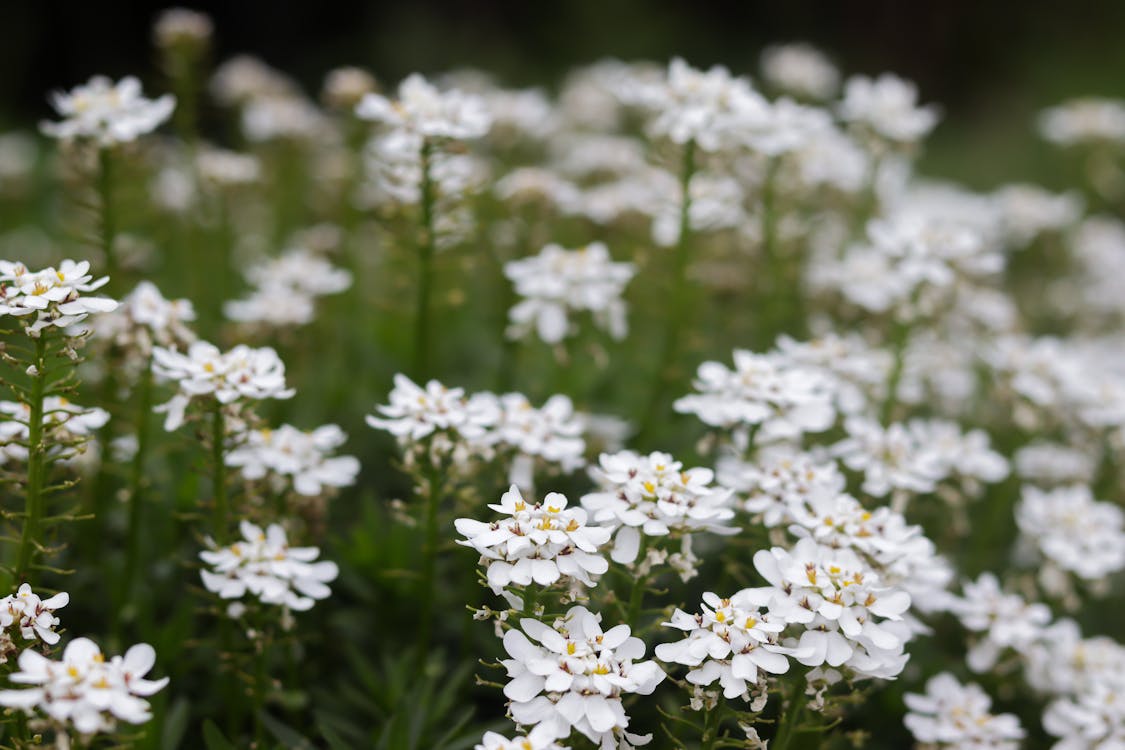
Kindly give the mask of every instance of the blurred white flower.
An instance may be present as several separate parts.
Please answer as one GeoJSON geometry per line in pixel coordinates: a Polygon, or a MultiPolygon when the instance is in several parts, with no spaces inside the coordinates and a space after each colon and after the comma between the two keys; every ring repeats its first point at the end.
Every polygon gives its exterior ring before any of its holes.
{"type": "Polygon", "coordinates": [[[329,488],[342,488],[353,484],[360,468],[359,460],[352,456],[332,456],[332,452],[346,441],[346,436],[336,424],[325,425],[310,431],[304,431],[287,424],[274,429],[258,429],[249,431],[236,440],[236,447],[225,455],[227,466],[239,468],[243,477],[249,480],[268,479],[283,490],[291,485],[294,491],[303,496],[319,496],[329,488]]]}
{"type": "Polygon", "coordinates": [[[837,69],[821,51],[806,43],[793,43],[767,47],[761,56],[761,71],[766,82],[775,89],[800,97],[817,100],[825,100],[836,94],[840,81],[840,75],[837,69]]]}
{"type": "Polygon", "coordinates": [[[292,397],[296,391],[285,387],[285,367],[274,349],[265,347],[255,349],[244,345],[238,345],[225,353],[208,342],[196,341],[183,353],[164,347],[156,347],[153,351],[153,371],[160,380],[175,382],[178,390],[171,400],[155,409],[159,413],[166,413],[164,428],[169,431],[175,430],[183,423],[185,411],[190,402],[199,397],[211,398],[221,406],[242,400],[287,399],[292,397]]]}
{"type": "Polygon", "coordinates": [[[366,94],[356,107],[356,113],[360,118],[379,123],[394,129],[417,134],[427,139],[444,139],[467,140],[481,137],[487,133],[491,124],[491,117],[480,98],[454,90],[442,92],[418,74],[412,74],[399,84],[397,99],[392,100],[380,94],[372,93],[366,94]]]}
{"type": "Polygon", "coordinates": [[[1125,567],[1125,512],[1113,503],[1096,501],[1087,485],[1080,484],[1061,487],[1047,491],[1025,485],[1014,517],[1021,533],[1030,540],[1047,560],[1087,581],[1101,580],[1125,567]]]}
{"type": "Polygon", "coordinates": [[[271,524],[263,531],[260,527],[243,520],[239,526],[243,539],[225,547],[218,547],[211,542],[211,549],[200,552],[200,557],[210,568],[200,569],[203,585],[224,600],[240,599],[249,593],[265,604],[281,605],[290,610],[302,611],[311,609],[316,601],[328,598],[332,592],[326,584],[338,577],[338,567],[331,561],[316,561],[321,551],[315,547],[290,547],[284,530],[280,524],[271,524]]]}
{"type": "Polygon", "coordinates": [[[632,263],[613,262],[605,245],[599,242],[574,250],[566,250],[555,244],[548,245],[537,255],[505,263],[504,273],[514,284],[516,293],[523,298],[509,312],[511,325],[508,332],[509,337],[522,338],[533,329],[544,343],[557,343],[576,331],[568,316],[572,312],[590,311],[598,325],[607,330],[614,339],[623,339],[627,332],[625,305],[622,296],[625,286],[637,271],[632,263]]]}
{"type": "Polygon", "coordinates": [[[911,144],[923,140],[939,120],[936,108],[932,106],[919,107],[917,103],[917,90],[914,84],[889,73],[885,73],[874,79],[863,76],[852,76],[846,83],[843,101],[839,105],[840,116],[845,121],[868,129],[878,136],[892,142],[903,144],[911,144]]]}
{"type": "Polygon", "coordinates": [[[90,138],[103,147],[134,141],[140,136],[151,132],[169,118],[175,106],[175,97],[167,93],[153,101],[142,96],[140,80],[131,76],[124,78],[116,84],[104,76],[94,76],[87,84],[78,86],[68,92],[57,91],[51,93],[50,100],[53,107],[64,120],[57,122],[42,121],[39,129],[48,136],[66,140],[90,138]]]}
{"type": "Polygon", "coordinates": [[[994,715],[990,713],[991,699],[977,684],[962,685],[947,671],[928,679],[925,694],[906,693],[903,698],[909,710],[903,721],[918,742],[937,748],[952,750],[965,750],[969,748],[999,750],[1018,750],[1025,734],[1016,716],[1011,714],[994,715]]]}
{"type": "Polygon", "coordinates": [[[980,634],[980,639],[967,654],[967,664],[973,671],[982,672],[992,669],[1003,650],[1010,649],[1022,654],[1041,637],[1042,630],[1052,620],[1048,606],[1038,602],[1028,603],[1020,595],[1004,593],[996,576],[991,573],[983,573],[974,581],[966,581],[963,586],[963,596],[952,599],[950,609],[960,620],[963,626],[971,632],[980,634]]]}
{"type": "Polygon", "coordinates": [[[1039,131],[1043,138],[1058,145],[1067,146],[1085,143],[1103,143],[1118,144],[1125,141],[1125,101],[1087,97],[1068,101],[1060,105],[1046,109],[1039,116],[1039,131]]]}
{"type": "Polygon", "coordinates": [[[104,340],[147,361],[155,345],[173,348],[182,348],[191,344],[197,337],[187,325],[195,320],[195,312],[191,301],[186,299],[171,300],[164,298],[157,286],[149,281],[141,281],[121,302],[117,309],[107,314],[96,317],[90,327],[94,340],[104,340]]]}
{"type": "MultiPolygon", "coordinates": [[[[80,456],[87,449],[86,445],[110,419],[109,411],[96,407],[86,408],[73,403],[63,397],[49,396],[44,398],[42,425],[47,454],[51,459],[69,462],[80,456]]],[[[27,403],[7,401],[0,401],[0,459],[0,465],[10,460],[24,462],[28,461],[28,446],[31,409],[27,403]]]]}

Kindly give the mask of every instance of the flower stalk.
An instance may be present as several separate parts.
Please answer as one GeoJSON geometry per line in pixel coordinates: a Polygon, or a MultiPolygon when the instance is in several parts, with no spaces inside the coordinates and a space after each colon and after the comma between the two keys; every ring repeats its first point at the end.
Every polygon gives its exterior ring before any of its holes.
{"type": "Polygon", "coordinates": [[[117,227],[117,220],[113,192],[115,173],[113,155],[109,147],[101,147],[98,152],[98,164],[97,187],[100,211],[100,243],[104,256],[106,274],[112,279],[116,277],[118,266],[117,262],[115,242],[117,227]]]}
{"type": "Polygon", "coordinates": [[[48,347],[45,334],[34,338],[34,358],[31,369],[31,384],[29,392],[28,457],[24,524],[16,563],[15,576],[17,581],[25,582],[39,547],[39,529],[44,510],[44,495],[43,491],[47,465],[46,447],[43,440],[44,403],[47,387],[46,355],[48,347]]]}
{"type": "Polygon", "coordinates": [[[425,378],[430,372],[430,336],[432,309],[433,259],[436,247],[435,224],[435,187],[432,174],[433,143],[424,139],[421,151],[421,205],[420,218],[421,239],[418,258],[418,285],[416,301],[414,371],[416,378],[425,378]]]}
{"type": "Polygon", "coordinates": [[[222,404],[216,401],[211,420],[211,442],[214,506],[213,513],[213,531],[215,539],[221,544],[225,541],[227,534],[229,509],[228,504],[225,457],[225,421],[222,404]]]}

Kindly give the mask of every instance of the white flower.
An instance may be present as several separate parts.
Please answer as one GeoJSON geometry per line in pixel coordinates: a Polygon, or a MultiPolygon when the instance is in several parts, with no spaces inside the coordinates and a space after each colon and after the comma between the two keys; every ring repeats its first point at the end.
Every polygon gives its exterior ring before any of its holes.
{"type": "Polygon", "coordinates": [[[1092,692],[1098,684],[1120,684],[1125,678],[1125,646],[1109,637],[1099,636],[1084,638],[1077,624],[1072,620],[1062,619],[1042,629],[1041,637],[1024,650],[1024,673],[1028,684],[1041,693],[1051,695],[1079,695],[1092,692]]]}
{"type": "MultiPolygon", "coordinates": [[[[527,397],[519,393],[510,393],[498,396],[486,392],[475,395],[469,402],[482,413],[489,413],[493,416],[487,430],[476,440],[480,445],[491,448],[509,448],[516,452],[518,461],[539,458],[548,463],[557,465],[565,473],[584,466],[585,441],[583,435],[585,420],[576,412],[570,399],[564,395],[553,395],[539,408],[532,406],[527,397]]],[[[529,484],[530,477],[512,476],[511,480],[518,484],[529,484]]],[[[513,467],[512,475],[518,475],[531,467],[513,467]]]]}
{"type": "Polygon", "coordinates": [[[225,459],[228,466],[241,468],[242,477],[249,480],[259,480],[267,477],[284,488],[291,482],[294,491],[303,496],[318,496],[328,488],[338,488],[352,485],[360,468],[359,460],[352,456],[331,456],[332,452],[346,441],[346,436],[337,425],[328,424],[307,432],[287,424],[274,429],[257,429],[245,433],[234,449],[227,453],[225,459]]]}
{"type": "Polygon", "coordinates": [[[625,304],[622,297],[625,286],[636,272],[634,264],[612,262],[607,247],[601,243],[593,243],[575,250],[566,250],[555,244],[547,245],[538,255],[505,263],[504,273],[514,284],[516,293],[523,299],[509,311],[511,326],[508,335],[514,338],[524,337],[533,329],[544,342],[557,343],[573,332],[568,313],[590,311],[599,326],[607,330],[614,339],[622,339],[626,334],[625,304]]]}
{"type": "Polygon", "coordinates": [[[612,560],[629,564],[636,560],[642,536],[656,537],[702,531],[724,534],[737,533],[738,529],[726,524],[735,516],[730,506],[730,491],[712,486],[713,471],[698,467],[685,470],[670,454],[655,452],[644,457],[627,450],[614,454],[601,454],[598,467],[590,472],[602,490],[582,496],[581,503],[592,515],[594,521],[616,530],[612,560]]]}
{"type": "Polygon", "coordinates": [[[1051,142],[1065,146],[1083,143],[1119,143],[1125,140],[1125,102],[1118,100],[1091,98],[1080,98],[1044,110],[1039,117],[1039,128],[1041,136],[1051,142]]]}
{"type": "Polygon", "coordinates": [[[587,526],[587,514],[582,508],[567,508],[567,498],[559,493],[548,493],[540,504],[527,504],[516,485],[512,485],[497,504],[489,504],[489,508],[508,517],[490,523],[464,518],[455,520],[455,529],[466,538],[457,543],[477,549],[487,567],[486,579],[494,592],[499,593],[512,584],[527,586],[534,582],[541,586],[550,586],[564,577],[576,580],[587,586],[596,585],[590,574],[600,575],[608,571],[608,564],[597,550],[609,540],[611,529],[587,526]]]}
{"type": "Polygon", "coordinates": [[[265,604],[281,605],[291,610],[301,611],[311,609],[317,600],[327,599],[331,592],[327,584],[337,577],[338,569],[335,563],[328,561],[315,562],[321,552],[315,547],[290,547],[284,529],[278,524],[270,524],[265,531],[251,523],[243,520],[239,526],[243,539],[221,549],[212,544],[212,549],[201,551],[200,558],[212,568],[200,570],[203,586],[223,599],[240,599],[249,593],[265,604]]]}
{"type": "Polygon", "coordinates": [[[202,182],[223,186],[236,186],[257,183],[262,177],[262,164],[256,156],[212,147],[201,150],[196,157],[196,167],[202,182]]]}
{"type": "Polygon", "coordinates": [[[258,95],[244,103],[241,115],[241,127],[246,139],[254,143],[263,143],[279,140],[318,142],[331,137],[332,133],[328,119],[313,103],[301,95],[265,96],[258,95]]]}
{"type": "Polygon", "coordinates": [[[726,68],[716,66],[707,71],[699,71],[676,57],[669,65],[665,76],[655,81],[625,81],[617,93],[628,103],[636,104],[649,111],[648,133],[655,138],[666,138],[677,144],[695,143],[702,151],[712,152],[736,144],[744,128],[763,119],[768,105],[765,99],[752,88],[746,79],[732,76],[726,68]]]}
{"type": "Polygon", "coordinates": [[[170,431],[178,428],[183,422],[185,410],[191,400],[201,396],[213,398],[220,406],[243,400],[284,399],[292,397],[296,391],[285,388],[285,367],[274,349],[268,347],[256,348],[239,345],[224,353],[210,343],[196,340],[184,354],[164,347],[156,347],[153,351],[153,370],[159,379],[177,382],[178,392],[169,402],[155,409],[159,412],[166,412],[165,429],[170,431]]]}
{"type": "Polygon", "coordinates": [[[1050,734],[1060,738],[1050,750],[1118,750],[1125,746],[1125,690],[1125,685],[1119,684],[1098,683],[1075,697],[1059,699],[1049,704],[1043,716],[1043,727],[1050,734]]]}
{"type": "Polygon", "coordinates": [[[663,625],[684,631],[688,634],[680,642],[659,644],[654,651],[658,659],[693,667],[686,677],[689,683],[706,687],[718,680],[727,699],[741,697],[748,702],[751,698],[750,692],[767,674],[785,674],[790,666],[787,657],[793,651],[778,645],[779,634],[785,629],[786,623],[771,618],[768,613],[763,614],[760,608],[768,602],[769,594],[761,597],[760,592],[747,589],[725,600],[710,592],[703,594],[702,613],[693,615],[676,608],[671,620],[663,625]]]}
{"type": "MultiPolygon", "coordinates": [[[[62,592],[43,600],[33,592],[29,584],[23,582],[16,593],[0,599],[0,628],[3,632],[3,636],[11,644],[11,628],[18,628],[21,638],[26,641],[37,639],[49,645],[55,645],[61,636],[54,630],[60,623],[59,618],[54,614],[55,610],[65,607],[69,602],[69,594],[62,592]]],[[[6,653],[2,657],[6,661],[6,653]]]]}
{"type": "Polygon", "coordinates": [[[1018,750],[1025,734],[1016,716],[1011,714],[990,714],[991,698],[976,684],[961,685],[949,672],[944,672],[926,681],[926,694],[906,693],[903,698],[909,710],[904,719],[904,723],[918,741],[932,747],[953,750],[1018,750]]]}
{"type": "Polygon", "coordinates": [[[109,314],[98,316],[91,327],[94,338],[110,341],[115,346],[135,352],[147,359],[154,345],[175,348],[188,345],[196,339],[195,335],[186,325],[195,320],[195,312],[191,301],[186,299],[171,300],[164,298],[159,289],[150,281],[141,281],[121,302],[117,309],[109,314]]]}
{"type": "Polygon", "coordinates": [[[885,428],[873,420],[861,417],[849,417],[844,424],[849,437],[833,446],[832,453],[839,458],[846,467],[864,474],[863,491],[875,497],[883,497],[894,491],[922,494],[934,491],[938,482],[948,476],[948,467],[936,450],[920,442],[907,425],[895,423],[885,428]]]}
{"type": "Polygon", "coordinates": [[[749,590],[755,598],[766,597],[771,615],[783,622],[804,626],[795,645],[794,658],[805,665],[839,667],[845,664],[857,672],[892,678],[906,664],[902,649],[910,630],[896,626],[912,603],[906,591],[885,585],[875,570],[849,549],[834,549],[818,544],[813,538],[803,538],[790,551],[780,547],[758,551],[754,557],[754,566],[771,587],[749,590]]]}
{"type": "Polygon", "coordinates": [[[823,373],[792,361],[789,357],[779,353],[756,354],[743,350],[735,350],[733,371],[719,362],[706,362],[699,367],[694,385],[698,393],[679,398],[673,406],[677,412],[694,414],[707,425],[729,428],[756,427],[758,442],[796,439],[806,432],[821,432],[832,426],[836,417],[830,379],[823,373]]]}
{"type": "Polygon", "coordinates": [[[628,694],[650,695],[666,675],[654,661],[635,661],[644,657],[645,645],[639,638],[631,637],[629,625],[619,625],[603,633],[598,616],[581,606],[573,608],[552,627],[530,618],[520,620],[521,630],[509,630],[504,637],[504,647],[511,658],[503,661],[510,679],[503,692],[510,700],[511,715],[518,724],[545,727],[543,731],[562,740],[576,730],[605,750],[616,750],[621,739],[632,745],[646,744],[652,736],[637,736],[625,732],[630,722],[622,704],[622,696],[628,694]]]}
{"type": "Polygon", "coordinates": [[[414,444],[435,434],[442,434],[461,442],[478,440],[484,436],[487,428],[495,423],[497,416],[496,397],[467,399],[463,389],[446,387],[435,380],[430,380],[423,389],[403,374],[395,374],[394,387],[389,396],[389,404],[375,407],[378,415],[368,415],[365,422],[373,428],[387,431],[406,444],[414,444]]]}
{"type": "Polygon", "coordinates": [[[938,419],[917,419],[908,421],[907,427],[917,445],[933,451],[942,467],[944,474],[973,482],[998,483],[1009,475],[1008,460],[990,448],[990,439],[987,433],[978,429],[964,433],[956,422],[938,419]]]}
{"type": "Polygon", "coordinates": [[[717,474],[720,484],[746,496],[741,507],[749,513],[761,516],[761,523],[770,528],[786,525],[793,522],[800,506],[820,495],[834,496],[843,492],[846,481],[834,462],[824,461],[784,445],[765,449],[751,462],[726,454],[718,460],[717,474]]]}
{"type": "MultiPolygon", "coordinates": [[[[110,415],[106,410],[98,408],[84,408],[58,396],[44,397],[42,423],[48,455],[55,459],[68,461],[80,455],[84,449],[84,445],[94,437],[95,433],[109,421],[110,415]]],[[[31,414],[30,406],[25,403],[6,401],[0,401],[0,416],[5,418],[0,424],[0,465],[9,460],[26,462],[28,458],[29,422],[31,414]]]]}
{"type": "Polygon", "coordinates": [[[174,47],[187,44],[196,45],[204,44],[210,40],[213,32],[213,23],[208,15],[182,7],[172,7],[161,12],[153,26],[154,41],[161,47],[174,47]]]}
{"type": "Polygon", "coordinates": [[[143,678],[155,664],[155,650],[148,644],[133,645],[124,655],[107,660],[94,642],[86,638],[76,638],[67,645],[60,661],[53,661],[30,649],[23,651],[18,659],[19,671],[10,675],[11,682],[33,686],[25,689],[0,691],[0,705],[23,710],[29,714],[38,709],[58,723],[71,726],[82,735],[113,731],[118,720],[133,724],[142,724],[151,718],[150,705],[145,698],[161,690],[168,682],[167,677],[154,681],[143,678]]]}
{"type": "Polygon", "coordinates": [[[115,84],[105,76],[94,76],[87,84],[78,86],[69,92],[53,91],[50,97],[51,105],[64,120],[58,122],[44,122],[39,126],[44,134],[61,139],[90,138],[103,147],[134,141],[140,136],[153,131],[169,118],[175,106],[175,98],[167,93],[154,101],[142,97],[140,80],[130,75],[115,84]]]}
{"type": "Polygon", "coordinates": [[[224,313],[228,318],[239,322],[262,323],[278,326],[296,325],[311,322],[313,315],[313,303],[316,298],[344,291],[351,285],[352,277],[348,271],[337,268],[318,254],[305,248],[295,248],[284,252],[280,257],[267,259],[252,265],[245,270],[244,275],[254,288],[249,297],[224,303],[224,313]]]}
{"type": "Polygon", "coordinates": [[[551,727],[537,727],[527,735],[514,737],[510,739],[498,733],[489,731],[483,735],[481,743],[475,746],[475,750],[567,750],[556,743],[551,735],[551,727]]]}
{"type": "Polygon", "coordinates": [[[967,657],[968,666],[976,672],[984,672],[992,667],[1003,650],[1010,649],[1022,654],[1039,638],[1043,629],[1051,620],[1050,610],[1042,603],[1027,603],[1019,595],[1003,593],[996,577],[990,573],[983,573],[975,582],[969,581],[963,585],[963,597],[953,599],[950,608],[968,631],[982,634],[982,638],[970,651],[967,657]]]}
{"type": "Polygon", "coordinates": [[[85,320],[89,313],[113,311],[119,304],[112,299],[87,295],[108,283],[108,276],[95,280],[89,275],[89,261],[64,260],[57,268],[49,267],[37,272],[30,271],[20,262],[0,261],[0,315],[25,316],[35,315],[33,322],[25,326],[29,334],[38,335],[41,330],[50,326],[65,328],[85,320]]]}
{"type": "Polygon", "coordinates": [[[366,94],[356,107],[356,113],[359,117],[386,125],[393,129],[414,133],[428,139],[445,139],[466,140],[480,138],[487,133],[491,124],[491,118],[481,98],[456,91],[441,92],[417,73],[400,82],[397,101],[375,93],[366,94]]]}
{"type": "Polygon", "coordinates": [[[1022,489],[1022,498],[1015,511],[1016,522],[1022,534],[1032,541],[1047,560],[1087,581],[1101,580],[1125,567],[1125,513],[1114,503],[1096,501],[1087,485],[1073,485],[1046,491],[1027,485],[1022,489]]]}
{"type": "Polygon", "coordinates": [[[876,79],[856,75],[846,82],[844,98],[839,107],[840,115],[845,121],[868,128],[879,136],[893,142],[908,144],[921,141],[938,122],[938,113],[933,106],[917,107],[917,90],[914,84],[886,72],[876,79]]]}
{"type": "Polygon", "coordinates": [[[761,66],[763,77],[774,88],[797,96],[818,100],[828,99],[835,94],[840,82],[839,72],[822,52],[808,44],[795,43],[769,47],[762,53],[761,66]]]}

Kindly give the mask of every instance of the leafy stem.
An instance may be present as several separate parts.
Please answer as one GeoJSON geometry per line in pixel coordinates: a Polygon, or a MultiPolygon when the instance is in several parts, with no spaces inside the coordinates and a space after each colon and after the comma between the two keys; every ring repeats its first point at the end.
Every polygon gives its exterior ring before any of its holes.
{"type": "Polygon", "coordinates": [[[44,403],[46,392],[47,369],[46,364],[47,345],[46,332],[34,339],[35,351],[32,366],[29,370],[32,379],[29,397],[28,452],[27,476],[24,523],[15,570],[16,581],[24,581],[34,561],[38,545],[39,528],[43,513],[43,487],[46,476],[47,459],[43,436],[44,403]]]}

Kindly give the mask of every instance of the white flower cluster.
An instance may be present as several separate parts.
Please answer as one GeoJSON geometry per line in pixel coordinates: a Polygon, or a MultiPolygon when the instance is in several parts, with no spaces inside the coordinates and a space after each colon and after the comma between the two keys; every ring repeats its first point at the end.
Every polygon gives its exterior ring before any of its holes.
{"type": "Polygon", "coordinates": [[[771,617],[793,629],[793,637],[781,643],[794,649],[792,657],[806,666],[845,669],[858,678],[869,677],[892,678],[900,673],[908,659],[903,647],[911,637],[910,627],[902,620],[911,604],[911,597],[905,590],[885,584],[876,570],[851,549],[836,549],[820,544],[814,538],[803,538],[791,550],[780,547],[757,551],[753,565],[771,586],[749,590],[753,601],[767,603],[771,617]]]}
{"type": "Polygon", "coordinates": [[[326,584],[338,577],[337,565],[330,561],[316,561],[321,552],[316,547],[290,547],[285,530],[278,524],[271,524],[264,530],[248,521],[242,521],[239,526],[243,539],[223,548],[211,544],[212,548],[201,552],[200,557],[212,569],[200,569],[203,585],[222,599],[242,599],[248,592],[264,604],[280,605],[290,610],[301,611],[311,609],[317,600],[327,599],[331,592],[326,584]]]}
{"type": "MultiPolygon", "coordinates": [[[[81,455],[86,449],[86,444],[95,437],[96,432],[109,421],[110,415],[106,410],[98,408],[85,408],[69,402],[65,397],[48,396],[43,399],[43,433],[48,455],[56,460],[69,461],[81,455]]],[[[0,465],[12,461],[23,463],[28,460],[28,446],[31,411],[29,404],[0,400],[0,414],[4,419],[0,423],[0,465]]]]}
{"type": "Polygon", "coordinates": [[[382,124],[393,130],[413,133],[428,139],[470,140],[485,136],[491,124],[491,117],[483,102],[477,97],[457,91],[440,91],[419,74],[413,74],[399,84],[397,99],[392,100],[378,93],[367,94],[357,106],[356,113],[361,118],[382,124]]]}
{"type": "Polygon", "coordinates": [[[1044,139],[1059,145],[1068,146],[1083,144],[1119,144],[1125,141],[1125,101],[1087,97],[1069,101],[1042,111],[1039,120],[1039,130],[1044,139]]]}
{"type": "Polygon", "coordinates": [[[154,346],[173,348],[182,348],[191,344],[197,337],[187,325],[195,320],[195,312],[191,301],[186,299],[167,300],[153,282],[141,281],[129,294],[124,297],[116,310],[109,314],[98,316],[91,327],[93,338],[106,341],[147,361],[154,346]]]}
{"type": "Polygon", "coordinates": [[[486,579],[493,592],[500,593],[511,585],[528,586],[533,582],[540,586],[549,586],[564,578],[589,586],[596,585],[590,574],[601,575],[608,570],[607,560],[596,553],[609,540],[611,529],[587,525],[587,513],[581,508],[567,508],[567,498],[558,492],[548,493],[541,503],[528,504],[516,486],[512,485],[497,504],[489,504],[489,508],[506,516],[501,521],[485,522],[464,518],[455,520],[455,529],[466,538],[457,542],[481,553],[481,562],[487,565],[486,579]]]}
{"type": "Polygon", "coordinates": [[[637,558],[642,538],[689,534],[695,530],[723,534],[735,534],[739,529],[726,524],[734,517],[730,491],[712,485],[714,473],[709,469],[698,467],[685,470],[670,454],[655,452],[643,457],[628,450],[613,454],[601,454],[598,467],[591,468],[591,474],[600,487],[599,491],[586,494],[581,499],[582,506],[591,513],[593,520],[615,532],[612,559],[620,563],[633,563],[637,558]]]}
{"type": "Polygon", "coordinates": [[[623,289],[636,272],[634,264],[613,262],[605,245],[597,242],[575,250],[566,250],[555,244],[548,245],[537,255],[506,263],[504,273],[514,284],[516,293],[523,299],[511,308],[509,315],[511,325],[507,335],[521,339],[534,330],[542,341],[552,344],[558,343],[576,330],[568,315],[572,312],[589,311],[597,324],[616,339],[623,339],[627,333],[623,289]]]}
{"type": "Polygon", "coordinates": [[[153,131],[169,118],[175,106],[175,98],[167,94],[155,100],[146,99],[142,94],[140,81],[131,75],[116,83],[103,76],[94,76],[87,84],[76,87],[69,92],[53,92],[50,97],[52,106],[63,119],[59,122],[43,122],[40,127],[44,134],[59,139],[91,139],[101,148],[134,141],[139,137],[153,131]]]}
{"type": "Polygon", "coordinates": [[[939,482],[952,478],[959,478],[967,491],[978,487],[980,482],[995,483],[1007,477],[1009,469],[1006,459],[991,449],[987,434],[977,429],[964,434],[956,423],[943,420],[912,420],[906,424],[894,423],[885,428],[873,420],[861,417],[851,417],[844,423],[849,436],[832,447],[832,452],[849,469],[864,473],[863,492],[876,497],[883,497],[893,492],[922,494],[935,491],[939,482]]]}
{"type": "Polygon", "coordinates": [[[303,248],[287,250],[281,256],[252,265],[245,270],[245,277],[253,287],[252,292],[245,298],[224,303],[224,315],[232,321],[278,327],[303,325],[313,321],[316,298],[345,291],[353,283],[349,271],[333,267],[330,262],[313,251],[303,248]]]}
{"type": "Polygon", "coordinates": [[[153,369],[158,378],[177,383],[178,391],[169,402],[155,408],[157,412],[166,413],[164,428],[170,432],[183,424],[186,407],[197,397],[208,397],[223,406],[243,400],[286,399],[294,396],[294,390],[285,387],[285,367],[274,349],[265,347],[255,349],[244,345],[237,345],[226,353],[209,343],[197,340],[183,353],[163,347],[153,349],[153,369]]]}
{"type": "Polygon", "coordinates": [[[644,657],[645,645],[639,638],[631,637],[630,626],[622,624],[603,632],[599,616],[580,606],[570,609],[565,617],[550,625],[528,618],[520,620],[522,630],[509,630],[504,637],[504,647],[510,658],[503,661],[510,679],[503,692],[510,702],[511,716],[519,724],[533,727],[556,739],[564,739],[576,731],[604,750],[626,749],[651,742],[651,735],[640,736],[628,732],[629,720],[622,703],[622,697],[629,694],[650,695],[666,676],[655,661],[637,661],[644,657]]]}
{"type": "Polygon", "coordinates": [[[1002,653],[1010,650],[1022,655],[1040,638],[1043,629],[1051,622],[1051,613],[1046,605],[1035,602],[1029,603],[1019,595],[1004,593],[995,574],[983,573],[977,580],[964,582],[962,596],[951,600],[950,608],[968,631],[979,634],[979,639],[967,654],[967,664],[975,672],[985,672],[993,667],[1002,653]]]}
{"type": "Polygon", "coordinates": [[[844,96],[839,108],[842,119],[894,144],[911,144],[922,140],[938,122],[938,113],[933,106],[919,107],[917,103],[917,89],[914,84],[889,73],[885,73],[874,79],[863,76],[855,76],[846,81],[844,96]]]}
{"type": "Polygon", "coordinates": [[[371,427],[389,432],[411,449],[430,439],[432,449],[453,454],[457,460],[506,450],[514,455],[511,464],[511,481],[522,486],[530,486],[535,459],[540,459],[565,471],[572,471],[584,465],[585,442],[582,436],[585,422],[575,411],[569,398],[561,395],[552,396],[539,408],[534,407],[523,394],[511,393],[498,396],[487,391],[467,397],[461,388],[447,388],[435,380],[429,381],[423,389],[403,374],[397,374],[388,404],[377,407],[378,415],[369,415],[366,421],[371,427]]]}
{"type": "Polygon", "coordinates": [[[33,316],[25,326],[29,335],[38,336],[44,328],[53,327],[64,329],[81,322],[91,313],[112,312],[119,303],[109,298],[88,295],[108,283],[108,276],[96,280],[89,274],[90,262],[64,260],[59,266],[32,272],[21,262],[0,261],[0,315],[10,315],[22,318],[33,316]]]}
{"type": "MultiPolygon", "coordinates": [[[[704,593],[701,613],[692,615],[677,608],[665,626],[685,631],[686,635],[680,642],[659,644],[654,651],[658,659],[691,667],[686,679],[694,685],[708,686],[718,680],[727,699],[742,698],[750,701],[752,692],[765,696],[765,691],[760,689],[766,674],[785,674],[790,668],[788,657],[796,651],[779,645],[779,636],[788,623],[760,610],[769,600],[769,595],[761,596],[759,591],[747,589],[723,600],[712,592],[704,593]]],[[[760,710],[762,705],[755,705],[755,710],[760,710]]]]}
{"type": "Polygon", "coordinates": [[[674,403],[677,412],[694,414],[707,425],[743,431],[753,428],[756,441],[764,443],[776,440],[794,440],[809,432],[824,432],[836,422],[836,411],[834,405],[833,379],[824,372],[797,362],[780,351],[759,354],[737,349],[733,354],[734,370],[718,362],[706,362],[699,366],[694,386],[698,393],[682,397],[674,403]]]}
{"type": "Polygon", "coordinates": [[[904,723],[918,741],[930,747],[957,750],[972,748],[999,750],[1019,750],[1021,740],[1025,735],[1017,717],[1011,714],[990,714],[991,698],[976,684],[961,685],[951,673],[944,672],[927,680],[925,694],[907,693],[903,697],[909,711],[904,718],[904,723]]]}
{"type": "Polygon", "coordinates": [[[225,454],[226,466],[239,468],[244,479],[254,481],[266,479],[276,491],[283,491],[290,488],[299,495],[313,497],[321,495],[333,488],[347,487],[354,483],[360,468],[359,460],[352,456],[332,456],[332,452],[346,441],[346,434],[335,424],[324,425],[311,431],[303,431],[286,423],[275,429],[262,428],[250,430],[236,438],[234,448],[225,454]]]}
{"type": "Polygon", "coordinates": [[[117,656],[107,660],[94,642],[86,638],[76,638],[68,643],[59,661],[52,660],[31,649],[23,650],[18,660],[18,671],[10,675],[10,682],[30,686],[24,689],[0,690],[0,705],[33,714],[37,709],[62,726],[69,724],[83,736],[113,731],[118,720],[138,725],[151,719],[151,708],[146,698],[162,689],[169,682],[167,677],[152,681],[144,678],[155,664],[155,651],[149,644],[140,644],[130,647],[123,657],[117,656]]]}
{"type": "Polygon", "coordinates": [[[1104,580],[1108,576],[1125,568],[1125,512],[1113,503],[1096,501],[1087,485],[1070,485],[1047,491],[1026,485],[1015,513],[1016,522],[1022,535],[1031,542],[1049,563],[1088,582],[1104,580]]]}
{"type": "Polygon", "coordinates": [[[774,88],[786,93],[813,100],[826,100],[836,93],[840,80],[839,72],[823,53],[808,44],[795,43],[769,47],[762,53],[761,68],[764,79],[774,88]]]}
{"type": "Polygon", "coordinates": [[[65,591],[44,599],[33,592],[29,584],[23,582],[15,593],[0,599],[0,663],[6,663],[10,655],[17,651],[13,636],[17,631],[22,641],[33,641],[38,640],[48,645],[53,645],[59,642],[60,636],[55,629],[61,622],[54,612],[64,607],[69,603],[69,596],[65,591]]]}

